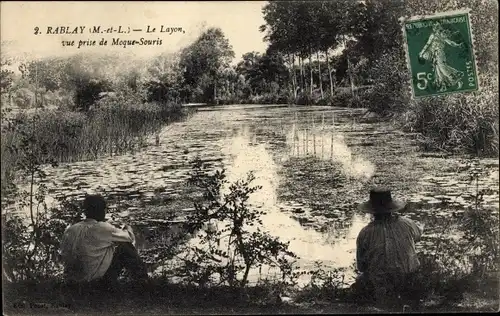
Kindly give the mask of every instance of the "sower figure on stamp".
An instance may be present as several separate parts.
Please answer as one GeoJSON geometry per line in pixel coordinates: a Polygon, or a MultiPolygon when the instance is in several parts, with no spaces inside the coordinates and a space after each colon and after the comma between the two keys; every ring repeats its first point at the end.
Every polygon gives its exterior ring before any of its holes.
{"type": "Polygon", "coordinates": [[[459,90],[463,84],[461,80],[464,75],[464,73],[454,68],[447,64],[445,49],[446,45],[457,47],[463,46],[463,43],[457,43],[451,40],[451,33],[443,28],[439,23],[435,23],[432,28],[432,32],[427,42],[422,50],[419,54],[419,58],[431,61],[434,71],[435,78],[434,82],[439,91],[444,92],[449,87],[457,85],[459,90]]]}
{"type": "Polygon", "coordinates": [[[415,248],[415,242],[420,241],[423,229],[417,226],[415,222],[394,213],[405,209],[406,204],[392,199],[390,190],[383,188],[377,188],[370,191],[370,200],[359,205],[359,210],[373,214],[374,220],[362,229],[357,238],[357,267],[361,273],[353,287],[355,293],[374,299],[380,304],[385,305],[397,302],[399,297],[414,304],[419,302],[419,287],[416,283],[415,273],[420,265],[415,248]]]}
{"type": "Polygon", "coordinates": [[[98,280],[110,285],[116,282],[122,269],[126,269],[134,280],[144,280],[148,278],[146,266],[142,261],[134,245],[135,237],[130,226],[126,225],[124,230],[118,228],[105,221],[106,202],[101,195],[87,195],[83,203],[86,219],[67,228],[61,242],[61,254],[65,268],[65,276],[69,281],[81,282],[98,280]]]}

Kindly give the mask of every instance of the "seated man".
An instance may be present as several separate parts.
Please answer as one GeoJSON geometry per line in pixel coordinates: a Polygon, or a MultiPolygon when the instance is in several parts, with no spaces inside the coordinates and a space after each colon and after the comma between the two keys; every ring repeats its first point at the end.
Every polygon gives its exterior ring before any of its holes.
{"type": "Polygon", "coordinates": [[[140,258],[134,245],[135,239],[131,227],[127,225],[125,230],[119,229],[105,221],[105,215],[106,203],[103,197],[99,195],[87,195],[83,203],[86,219],[67,228],[61,242],[61,254],[65,268],[65,274],[67,279],[78,282],[98,280],[108,282],[115,282],[123,268],[127,269],[133,279],[148,279],[146,267],[140,258]]]}
{"type": "Polygon", "coordinates": [[[418,289],[414,283],[415,274],[420,264],[416,254],[415,242],[419,241],[423,231],[411,220],[393,213],[405,209],[405,204],[397,201],[393,201],[389,189],[377,188],[370,191],[370,200],[361,204],[359,208],[363,211],[373,214],[374,220],[360,231],[357,240],[357,267],[361,274],[355,284],[354,288],[357,293],[363,292],[377,301],[384,305],[400,296],[405,299],[410,299],[414,303],[418,302],[418,295],[412,295],[417,293],[418,289]]]}

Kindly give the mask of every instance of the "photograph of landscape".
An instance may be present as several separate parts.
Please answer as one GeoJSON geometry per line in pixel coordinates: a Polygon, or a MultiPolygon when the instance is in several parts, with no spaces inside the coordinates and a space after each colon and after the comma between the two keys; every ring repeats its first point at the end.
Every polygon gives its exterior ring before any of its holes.
{"type": "Polygon", "coordinates": [[[378,313],[496,312],[499,308],[499,165],[498,2],[491,0],[335,0],[327,1],[57,2],[1,1],[1,177],[3,306],[5,315],[84,315],[378,313]]]}

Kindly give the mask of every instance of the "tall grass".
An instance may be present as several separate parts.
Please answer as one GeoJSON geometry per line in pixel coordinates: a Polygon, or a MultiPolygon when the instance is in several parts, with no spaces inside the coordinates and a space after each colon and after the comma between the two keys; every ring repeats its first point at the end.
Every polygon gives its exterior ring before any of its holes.
{"type": "Polygon", "coordinates": [[[85,113],[62,110],[40,110],[36,113],[18,113],[12,118],[2,118],[1,150],[1,168],[2,194],[12,180],[23,155],[35,152],[42,161],[59,163],[95,159],[102,155],[114,155],[136,150],[145,144],[146,137],[159,131],[163,125],[183,118],[186,113],[179,105],[149,103],[143,104],[120,100],[109,100],[103,102],[97,107],[85,113]],[[28,138],[32,138],[29,148],[21,144],[28,138]]]}
{"type": "Polygon", "coordinates": [[[497,78],[482,78],[483,85],[479,93],[459,94],[411,101],[403,116],[403,122],[407,130],[420,132],[423,137],[421,142],[427,150],[442,150],[452,152],[466,152],[481,156],[498,156],[499,144],[499,115],[497,78]]]}
{"type": "Polygon", "coordinates": [[[415,99],[411,99],[404,56],[398,51],[391,51],[381,56],[380,61],[372,70],[373,77],[377,79],[377,84],[371,89],[360,95],[362,104],[371,111],[386,116],[391,116],[397,119],[405,130],[418,133],[422,136],[420,140],[423,150],[436,150],[454,153],[468,153],[480,156],[498,156],[499,143],[498,77],[484,73],[479,79],[481,90],[476,92],[468,93],[460,93],[415,99]]]}

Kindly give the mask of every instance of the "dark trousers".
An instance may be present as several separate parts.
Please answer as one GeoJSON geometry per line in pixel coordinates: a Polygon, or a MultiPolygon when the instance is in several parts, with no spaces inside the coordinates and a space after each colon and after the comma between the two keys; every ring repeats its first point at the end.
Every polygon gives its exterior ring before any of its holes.
{"type": "Polygon", "coordinates": [[[147,271],[146,267],[139,255],[137,250],[132,243],[118,243],[110,266],[105,274],[102,279],[103,281],[108,282],[116,282],[119,276],[123,269],[125,269],[133,280],[144,280],[148,278],[147,271]]]}

